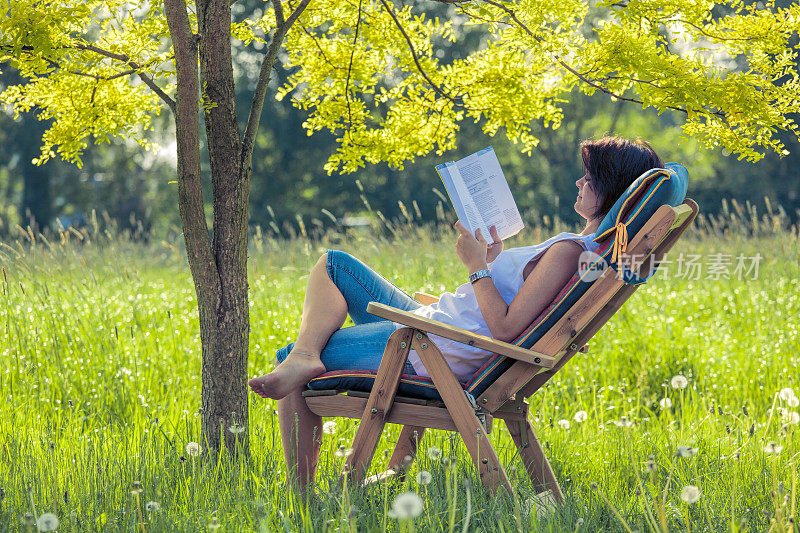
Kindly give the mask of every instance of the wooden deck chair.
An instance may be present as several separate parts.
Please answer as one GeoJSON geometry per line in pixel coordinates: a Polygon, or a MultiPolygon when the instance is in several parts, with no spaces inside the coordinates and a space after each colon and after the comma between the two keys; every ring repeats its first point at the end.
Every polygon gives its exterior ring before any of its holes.
{"type": "Polygon", "coordinates": [[[693,221],[698,211],[697,203],[684,197],[688,175],[682,166],[670,163],[666,168],[648,171],[629,187],[598,228],[597,265],[609,265],[595,281],[585,274],[593,269],[577,273],[554,301],[514,343],[505,343],[374,302],[368,305],[368,312],[407,326],[396,331],[388,340],[378,372],[342,371],[326,373],[311,381],[304,397],[311,411],[323,417],[348,417],[361,419],[345,468],[352,483],[364,480],[386,422],[404,425],[385,472],[372,478],[402,472],[413,459],[426,428],[459,432],[486,488],[495,493],[502,486],[511,494],[512,486],[488,436],[494,419],[504,419],[526,469],[540,493],[550,491],[556,502],[564,501],[562,492],[529,419],[527,399],[538,390],[580,350],[614,314],[640,285],[653,275],[659,262],[693,221]],[[459,383],[429,334],[434,334],[491,351],[495,354],[468,383],[459,383]],[[431,379],[401,374],[410,350],[415,349],[431,379]],[[635,233],[628,243],[626,232],[635,233]]]}

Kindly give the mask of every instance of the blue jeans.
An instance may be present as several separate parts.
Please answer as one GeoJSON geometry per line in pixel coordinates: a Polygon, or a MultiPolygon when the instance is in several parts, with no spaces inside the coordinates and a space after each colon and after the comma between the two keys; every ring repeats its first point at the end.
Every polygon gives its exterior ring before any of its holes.
{"type": "MultiPolygon", "coordinates": [[[[327,273],[346,300],[348,312],[355,325],[350,327],[342,328],[333,333],[321,354],[321,360],[328,371],[356,369],[377,371],[388,339],[396,329],[393,322],[371,314],[366,311],[367,304],[372,301],[378,302],[407,311],[418,308],[422,305],[350,254],[341,251],[327,250],[327,273]]],[[[291,343],[275,352],[279,364],[287,357],[295,343],[291,343]]],[[[407,362],[403,371],[406,374],[416,374],[411,364],[407,362]]]]}

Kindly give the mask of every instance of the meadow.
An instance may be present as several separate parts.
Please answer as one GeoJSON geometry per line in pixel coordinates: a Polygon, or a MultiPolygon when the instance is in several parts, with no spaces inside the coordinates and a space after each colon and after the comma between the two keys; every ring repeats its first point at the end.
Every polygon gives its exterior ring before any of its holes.
{"type": "MultiPolygon", "coordinates": [[[[179,234],[160,242],[140,242],[99,223],[46,238],[22,231],[0,246],[3,273],[0,350],[0,531],[50,530],[67,531],[571,531],[795,531],[799,488],[798,398],[800,391],[800,234],[782,212],[732,204],[721,217],[702,218],[673,250],[661,273],[640,289],[593,340],[588,354],[576,356],[531,402],[533,421],[567,497],[565,505],[555,508],[537,499],[503,424],[495,424],[491,436],[518,493],[494,499],[485,494],[457,434],[430,432],[423,440],[420,457],[405,480],[346,490],[337,483],[345,448],[355,435],[356,422],[341,418],[326,426],[315,497],[304,498],[287,489],[274,402],[250,396],[250,458],[193,453],[200,442],[200,350],[195,297],[179,234]],[[406,493],[419,494],[422,505],[418,510],[406,493]]],[[[251,320],[250,375],[270,371],[276,349],[292,340],[298,326],[307,270],[327,248],[343,249],[359,256],[406,291],[442,292],[460,285],[465,274],[454,252],[455,232],[446,227],[418,226],[412,217],[359,231],[298,227],[293,238],[259,231],[253,235],[249,258],[251,320]]],[[[545,218],[531,224],[507,246],[537,242],[556,232],[575,228],[545,218]]],[[[376,453],[376,472],[400,431],[391,426],[376,453]]]]}

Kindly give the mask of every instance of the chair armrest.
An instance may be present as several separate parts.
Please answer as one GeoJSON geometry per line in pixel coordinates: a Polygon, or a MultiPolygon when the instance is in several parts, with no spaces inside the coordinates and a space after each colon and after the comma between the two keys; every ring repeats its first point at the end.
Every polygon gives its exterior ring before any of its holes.
{"type": "Polygon", "coordinates": [[[408,312],[376,302],[370,302],[367,307],[367,311],[372,314],[395,322],[458,342],[469,345],[508,357],[542,367],[551,368],[556,364],[557,358],[520,347],[441,322],[418,316],[408,312]]]}
{"type": "Polygon", "coordinates": [[[438,297],[427,293],[418,291],[414,293],[414,299],[420,303],[424,305],[429,305],[435,303],[439,301],[438,297]]]}

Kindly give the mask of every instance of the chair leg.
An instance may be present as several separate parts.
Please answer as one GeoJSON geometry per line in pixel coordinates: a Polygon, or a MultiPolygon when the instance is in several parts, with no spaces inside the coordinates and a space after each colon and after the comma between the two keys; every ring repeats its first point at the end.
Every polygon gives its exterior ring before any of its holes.
{"type": "Polygon", "coordinates": [[[529,475],[539,489],[539,493],[550,490],[557,503],[562,503],[564,499],[563,494],[550,464],[529,420],[506,420],[507,427],[518,449],[524,465],[529,475]]]}
{"type": "Polygon", "coordinates": [[[402,480],[412,461],[415,459],[418,448],[426,428],[406,425],[402,429],[400,435],[388,464],[388,469],[398,473],[402,480]]]}
{"type": "Polygon", "coordinates": [[[401,372],[410,350],[413,329],[403,328],[392,334],[387,343],[372,390],[369,397],[352,445],[352,452],[346,460],[345,469],[349,474],[349,480],[355,483],[360,482],[368,470],[376,448],[386,422],[385,420],[391,408],[399,383],[401,372]]]}
{"type": "Polygon", "coordinates": [[[467,400],[465,392],[456,379],[440,351],[424,333],[418,332],[415,337],[413,346],[431,377],[451,416],[475,464],[484,486],[492,493],[496,493],[502,485],[509,494],[513,494],[512,486],[486,433],[473,408],[467,400]]]}

